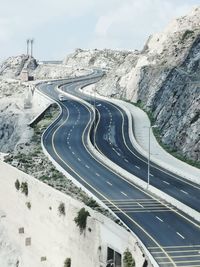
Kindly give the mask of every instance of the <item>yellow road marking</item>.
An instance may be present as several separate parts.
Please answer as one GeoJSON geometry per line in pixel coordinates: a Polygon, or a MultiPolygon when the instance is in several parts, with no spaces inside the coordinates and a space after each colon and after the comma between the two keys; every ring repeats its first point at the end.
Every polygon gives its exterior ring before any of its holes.
{"type": "MultiPolygon", "coordinates": [[[[52,136],[52,147],[55,153],[60,160],[73,172],[86,184],[91,188],[99,195],[101,196],[114,206],[131,221],[140,229],[162,250],[167,256],[167,257],[171,262],[173,266],[176,266],[172,259],[157,241],[143,228],[134,220],[119,208],[113,203],[105,196],[96,189],[91,185],[75,171],[63,160],[57,152],[57,151],[54,145],[54,141],[55,135],[60,128],[65,124],[68,119],[69,115],[69,111],[66,119],[54,132],[52,136]]],[[[90,121],[89,121],[84,130],[82,136],[82,142],[86,130],[88,127],[90,123],[90,121]]],[[[88,107],[86,107],[88,110],[90,114],[91,114],[90,111],[88,107]]],[[[67,110],[67,107],[62,104],[60,105],[64,106],[67,110]]],[[[85,147],[87,149],[84,143],[83,141],[83,144],[85,147]]],[[[99,162],[102,166],[104,166],[103,164],[99,162]]],[[[94,157],[94,156],[90,155],[96,160],[97,161],[94,157]]],[[[91,120],[91,115],[90,117],[91,120]]]]}
{"type": "MultiPolygon", "coordinates": [[[[162,167],[155,166],[155,163],[152,164],[154,164],[153,168],[160,170],[162,172],[167,174],[184,183],[188,184],[193,187],[199,190],[200,190],[200,187],[199,187],[194,184],[190,183],[190,181],[184,180],[178,177],[173,174],[170,173],[170,174],[166,171],[162,169],[160,168],[162,167]]],[[[124,129],[122,126],[123,140],[125,145],[130,152],[139,159],[145,163],[147,162],[147,158],[146,161],[141,158],[134,153],[128,146],[125,140],[124,133],[124,129]]],[[[115,108],[120,112],[124,122],[124,116],[122,112],[119,107],[118,107],[116,103],[115,105],[113,104],[109,101],[106,101],[115,108]]],[[[124,123],[123,124],[124,126],[124,123]]]]}
{"type": "MultiPolygon", "coordinates": [[[[165,206],[166,206],[168,205],[164,203],[163,204],[161,200],[157,199],[153,196],[152,196],[147,192],[140,188],[140,187],[136,185],[132,182],[131,182],[127,179],[120,176],[120,178],[126,181],[128,181],[126,182],[138,189],[145,194],[152,198],[157,200],[157,201],[161,203],[165,206]]],[[[178,210],[173,210],[174,212],[180,216],[194,225],[198,228],[200,229],[200,225],[196,223],[195,222],[190,220],[190,219],[186,217],[182,214],[177,211],[178,210]]],[[[123,130],[124,122],[124,117],[121,111],[118,107],[116,107],[119,111],[121,114],[123,123],[122,124],[122,128],[123,130]]],[[[125,143],[124,135],[123,131],[122,132],[124,141],[125,143]]],[[[102,164],[102,165],[106,166],[103,164],[102,164]]],[[[172,207],[168,208],[171,209],[171,208],[172,207]]],[[[109,103],[112,105],[110,102],[109,103]]]]}

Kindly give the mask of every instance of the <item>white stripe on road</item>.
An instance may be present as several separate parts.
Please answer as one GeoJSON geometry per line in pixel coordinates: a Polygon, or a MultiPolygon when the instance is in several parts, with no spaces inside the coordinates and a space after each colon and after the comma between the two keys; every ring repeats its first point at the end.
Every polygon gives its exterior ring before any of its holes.
{"type": "Polygon", "coordinates": [[[151,174],[149,175],[153,177],[155,175],[151,174]]]}
{"type": "Polygon", "coordinates": [[[159,221],[163,222],[163,221],[160,217],[156,216],[156,217],[159,221]]]}
{"type": "Polygon", "coordinates": [[[112,185],[113,184],[108,181],[105,182],[110,185],[111,187],[112,185]]]}
{"type": "Polygon", "coordinates": [[[138,169],[140,169],[140,167],[136,165],[134,166],[138,169]]]}
{"type": "Polygon", "coordinates": [[[100,176],[99,173],[94,173],[97,175],[95,176],[100,176]]]}
{"type": "Polygon", "coordinates": [[[74,154],[76,153],[72,151],[73,156],[74,154]]]}
{"type": "Polygon", "coordinates": [[[78,161],[81,161],[80,157],[79,159],[78,157],[78,161]]]}
{"type": "Polygon", "coordinates": [[[144,208],[144,206],[142,204],[138,203],[137,203],[140,207],[144,208]]]}
{"type": "Polygon", "coordinates": [[[189,193],[183,190],[179,190],[185,194],[187,194],[189,193]]]}
{"type": "Polygon", "coordinates": [[[87,165],[84,166],[89,169],[90,167],[87,165]]]}
{"type": "Polygon", "coordinates": [[[171,183],[166,182],[168,181],[164,181],[162,182],[168,185],[171,183]]]}
{"type": "Polygon", "coordinates": [[[127,194],[121,191],[121,195],[122,194],[125,196],[127,196],[127,194]]]}
{"type": "Polygon", "coordinates": [[[128,163],[130,162],[126,159],[123,160],[128,163]]]}
{"type": "Polygon", "coordinates": [[[185,237],[178,232],[176,232],[178,236],[179,235],[182,239],[185,239],[185,237]]]}

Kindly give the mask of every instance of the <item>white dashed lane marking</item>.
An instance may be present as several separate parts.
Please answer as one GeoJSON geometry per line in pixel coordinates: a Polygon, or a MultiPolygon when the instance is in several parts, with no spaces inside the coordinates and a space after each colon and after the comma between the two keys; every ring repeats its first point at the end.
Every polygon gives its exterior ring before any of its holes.
{"type": "Polygon", "coordinates": [[[189,193],[183,190],[179,190],[185,194],[187,194],[189,193]]]}
{"type": "Polygon", "coordinates": [[[159,221],[163,222],[163,221],[160,217],[156,216],[156,217],[159,221]]]}
{"type": "Polygon", "coordinates": [[[179,235],[182,239],[185,239],[185,237],[178,232],[176,232],[178,236],[179,235]]]}
{"type": "Polygon", "coordinates": [[[110,185],[111,187],[112,185],[113,184],[108,181],[105,182],[110,185]]]}
{"type": "Polygon", "coordinates": [[[162,182],[168,185],[171,183],[166,182],[168,181],[164,181],[162,182]]]}
{"type": "Polygon", "coordinates": [[[121,191],[121,195],[122,194],[125,196],[127,196],[127,194],[121,191]]]}

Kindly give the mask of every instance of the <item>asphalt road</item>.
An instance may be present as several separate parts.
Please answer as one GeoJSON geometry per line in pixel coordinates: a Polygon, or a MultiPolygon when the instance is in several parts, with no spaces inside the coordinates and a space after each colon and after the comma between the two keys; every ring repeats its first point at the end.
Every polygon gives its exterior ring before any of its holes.
{"type": "MultiPolygon", "coordinates": [[[[200,266],[200,225],[182,213],[161,200],[157,199],[124,179],[97,160],[93,156],[88,149],[86,140],[89,132],[93,114],[87,107],[79,102],[66,97],[66,101],[58,101],[58,94],[54,89],[55,85],[49,85],[45,84],[39,86],[41,90],[61,104],[62,112],[58,118],[45,132],[43,136],[43,142],[46,149],[53,159],[76,179],[115,212],[118,216],[142,241],[152,254],[160,266],[200,266]]],[[[67,90],[74,91],[80,83],[85,84],[92,81],[79,80],[78,82],[69,82],[65,87],[67,86],[67,90]]],[[[56,85],[61,82],[55,82],[56,85]]]]}
{"type": "MultiPolygon", "coordinates": [[[[138,152],[133,146],[130,140],[128,132],[128,118],[124,111],[110,102],[101,100],[97,98],[89,97],[77,90],[63,86],[62,89],[89,102],[93,105],[95,104],[96,111],[96,124],[95,145],[98,150],[107,157],[119,166],[138,177],[147,183],[148,169],[147,159],[138,152]]],[[[150,184],[155,187],[197,211],[200,212],[200,185],[199,185],[174,174],[167,170],[151,162],[150,173],[150,184]]]]}

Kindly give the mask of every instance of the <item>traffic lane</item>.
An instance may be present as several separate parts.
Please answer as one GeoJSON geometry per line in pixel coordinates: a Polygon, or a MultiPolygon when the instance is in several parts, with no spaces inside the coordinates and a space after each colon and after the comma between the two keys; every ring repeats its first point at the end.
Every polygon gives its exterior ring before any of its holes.
{"type": "MultiPolygon", "coordinates": [[[[119,198],[119,191],[117,194],[113,194],[113,190],[117,192],[118,190],[118,188],[123,188],[127,195],[127,197],[130,196],[130,198],[135,198],[135,194],[133,188],[130,189],[130,183],[127,188],[125,186],[124,188],[121,186],[124,186],[124,181],[123,184],[121,179],[119,179],[119,183],[120,182],[117,186],[117,188],[111,188],[113,189],[112,191],[108,190],[107,191],[107,187],[103,182],[103,188],[102,185],[102,180],[98,179],[93,179],[93,176],[91,175],[95,171],[91,170],[92,171],[84,169],[86,168],[80,168],[80,170],[81,176],[82,176],[90,182],[90,185],[91,183],[93,187],[98,188],[98,192],[99,191],[108,197],[112,199],[114,198],[116,199],[117,195],[119,198]],[[90,177],[90,180],[88,180],[88,177],[90,177]],[[126,191],[130,190],[129,192],[126,191]],[[98,180],[98,184],[97,182],[98,180]]],[[[57,150],[58,154],[62,154],[63,149],[63,141],[56,143],[55,146],[58,147],[59,145],[62,146],[62,147],[61,151],[57,150]]],[[[142,214],[137,215],[136,217],[137,211],[134,215],[134,219],[137,219],[138,216],[141,217],[141,215],[142,214]]],[[[144,199],[145,198],[145,194],[143,194],[139,197],[144,199]]],[[[77,142],[77,137],[73,135],[75,138],[74,137],[76,144],[77,142]]],[[[61,129],[61,136],[63,136],[63,129],[61,129]]],[[[78,133],[78,138],[80,138],[80,133],[78,133]]],[[[81,143],[79,143],[78,146],[79,148],[81,145],[81,143]]],[[[88,162],[91,160],[86,159],[86,162],[88,162]]],[[[150,213],[148,212],[146,216],[149,216],[150,213]]],[[[177,221],[175,220],[176,214],[175,216],[172,220],[177,221]]],[[[173,234],[171,237],[175,236],[174,235],[174,231],[173,230],[173,234]]],[[[80,172],[77,170],[77,165],[76,168],[76,172],[80,172]]],[[[120,199],[121,198],[124,196],[120,195],[120,199]]],[[[168,228],[168,226],[166,230],[165,228],[165,232],[166,232],[168,228]]],[[[169,245],[166,243],[164,243],[164,245],[169,245]]],[[[152,213],[151,211],[151,217],[152,215],[153,211],[152,213]]],[[[142,215],[143,218],[145,216],[143,215],[142,215]]],[[[159,227],[157,227],[156,232],[158,228],[159,227]]],[[[74,120],[74,118],[71,119],[74,120]]],[[[124,198],[125,200],[127,199],[125,198],[124,198]]],[[[179,223],[180,222],[176,223],[179,224],[179,223]]],[[[152,232],[152,231],[153,230],[149,231],[152,232]]],[[[82,134],[82,129],[81,132],[82,134]]],[[[145,220],[146,222],[146,217],[145,220]]],[[[140,224],[142,223],[141,221],[140,224]]]]}
{"type": "MultiPolygon", "coordinates": [[[[123,122],[119,120],[121,116],[120,116],[119,112],[114,111],[106,112],[102,109],[106,106],[102,105],[97,107],[102,115],[101,115],[99,124],[98,124],[96,141],[99,148],[103,153],[116,163],[138,177],[147,182],[147,169],[147,164],[141,160],[141,161],[132,153],[128,149],[124,144],[122,133],[121,131],[123,122]],[[112,113],[112,129],[113,133],[111,138],[104,132],[112,133],[108,130],[110,123],[108,116],[110,119],[110,114],[108,113],[112,113]]],[[[150,177],[151,175],[151,184],[181,201],[193,208],[200,211],[200,200],[198,197],[199,193],[199,189],[189,184],[184,183],[180,180],[176,180],[172,182],[172,177],[156,169],[152,167],[150,177]],[[170,179],[170,182],[167,181],[170,179]]]]}

